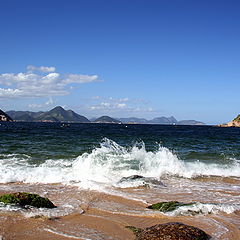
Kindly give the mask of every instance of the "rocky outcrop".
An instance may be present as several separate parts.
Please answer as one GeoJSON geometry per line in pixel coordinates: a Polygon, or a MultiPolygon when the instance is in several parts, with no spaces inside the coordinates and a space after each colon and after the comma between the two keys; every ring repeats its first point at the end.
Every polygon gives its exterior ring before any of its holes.
{"type": "Polygon", "coordinates": [[[131,175],[131,176],[120,178],[122,179],[118,182],[122,183],[120,182],[132,181],[142,179],[144,179],[144,177],[140,175],[131,175]]]}
{"type": "Polygon", "coordinates": [[[53,208],[57,207],[47,198],[44,198],[38,195],[39,194],[34,194],[23,192],[16,192],[18,193],[6,194],[0,196],[0,202],[4,203],[5,204],[13,204],[18,205],[22,207],[29,206],[31,206],[39,208],[53,208]]]}
{"type": "Polygon", "coordinates": [[[217,126],[224,127],[240,127],[240,113],[236,118],[229,122],[225,124],[221,124],[217,126]]]}
{"type": "Polygon", "coordinates": [[[165,186],[164,183],[159,180],[155,178],[150,177],[146,177],[139,175],[132,175],[130,176],[121,178],[119,182],[119,183],[130,182],[138,181],[140,180],[144,182],[148,186],[149,184],[154,185],[161,186],[165,186]]]}
{"type": "Polygon", "coordinates": [[[195,203],[183,203],[176,201],[171,201],[167,202],[161,202],[154,204],[151,205],[146,208],[156,210],[163,212],[166,212],[173,211],[179,207],[184,206],[190,206],[194,204],[195,203]]]}
{"type": "Polygon", "coordinates": [[[128,226],[126,227],[134,232],[136,236],[136,240],[206,240],[210,239],[210,236],[202,230],[196,227],[183,224],[184,223],[172,222],[171,222],[163,224],[159,224],[143,229],[136,228],[132,226],[128,226]]]}
{"type": "Polygon", "coordinates": [[[7,115],[6,113],[1,110],[0,111],[0,123],[2,121],[7,122],[8,121],[12,121],[12,118],[7,115]]]}

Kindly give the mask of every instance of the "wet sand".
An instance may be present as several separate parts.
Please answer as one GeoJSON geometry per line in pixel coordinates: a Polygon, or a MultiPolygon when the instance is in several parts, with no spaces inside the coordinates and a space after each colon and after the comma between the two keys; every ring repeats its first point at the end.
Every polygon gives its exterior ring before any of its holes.
{"type": "MultiPolygon", "coordinates": [[[[17,214],[7,214],[1,215],[0,221],[1,225],[0,230],[3,239],[17,239],[21,240],[28,239],[55,239],[59,240],[66,239],[114,239],[118,240],[135,239],[135,235],[124,226],[133,225],[137,227],[142,228],[161,223],[172,222],[180,222],[201,228],[210,235],[216,231],[217,224],[214,226],[201,221],[201,218],[181,217],[153,217],[133,216],[118,214],[112,214],[91,209],[90,209],[81,215],[75,214],[55,219],[37,218],[26,218],[17,214]]],[[[224,234],[215,239],[224,239],[239,240],[240,230],[226,221],[226,222],[220,221],[229,230],[224,234]]],[[[213,219],[218,223],[219,219],[213,219]]]]}
{"type": "MultiPolygon", "coordinates": [[[[0,211],[0,236],[5,240],[9,240],[16,239],[20,240],[31,239],[37,240],[44,239],[56,240],[71,239],[108,240],[112,239],[117,240],[128,240],[135,239],[134,233],[124,227],[131,225],[139,228],[143,228],[162,223],[171,222],[180,222],[200,228],[210,235],[216,240],[239,240],[240,232],[240,210],[230,214],[224,213],[189,216],[167,216],[162,214],[157,211],[150,211],[146,209],[148,202],[153,202],[157,199],[168,199],[191,200],[197,197],[193,193],[185,194],[179,192],[166,194],[167,189],[162,189],[163,193],[156,193],[154,189],[135,188],[121,189],[122,193],[127,193],[135,197],[138,196],[139,200],[135,200],[121,196],[112,195],[95,191],[85,190],[81,190],[76,187],[57,184],[48,185],[40,184],[33,184],[13,183],[0,185],[0,195],[11,192],[22,191],[34,192],[47,197],[55,203],[59,208],[44,215],[42,212],[30,214],[26,211],[17,210],[15,211],[4,210],[0,211]],[[145,198],[144,202],[140,200],[144,193],[145,198]]],[[[218,194],[236,197],[239,197],[236,191],[225,191],[220,188],[218,194]]],[[[223,180],[215,179],[216,184],[223,180]]],[[[200,182],[206,180],[196,180],[200,182]]]]}

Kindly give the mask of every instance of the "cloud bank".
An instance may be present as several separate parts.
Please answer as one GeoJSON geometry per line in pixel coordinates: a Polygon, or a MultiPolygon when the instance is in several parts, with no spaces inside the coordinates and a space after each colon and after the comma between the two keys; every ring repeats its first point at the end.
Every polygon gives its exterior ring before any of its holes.
{"type": "Polygon", "coordinates": [[[97,103],[88,107],[88,110],[95,113],[100,113],[113,114],[113,113],[121,115],[123,113],[121,112],[130,113],[139,113],[137,112],[144,113],[151,113],[156,111],[153,108],[149,107],[148,104],[140,99],[136,99],[134,100],[127,97],[123,98],[115,98],[111,97],[107,98],[104,99],[98,96],[96,96],[92,98],[94,99],[92,100],[97,101],[97,103]]]}
{"type": "Polygon", "coordinates": [[[25,73],[6,73],[0,74],[0,98],[19,98],[36,97],[59,96],[65,95],[69,94],[70,90],[72,84],[80,84],[93,82],[98,80],[98,76],[96,75],[67,74],[63,75],[57,72],[56,71],[55,67],[44,67],[46,66],[37,67],[29,65],[25,73]]]}

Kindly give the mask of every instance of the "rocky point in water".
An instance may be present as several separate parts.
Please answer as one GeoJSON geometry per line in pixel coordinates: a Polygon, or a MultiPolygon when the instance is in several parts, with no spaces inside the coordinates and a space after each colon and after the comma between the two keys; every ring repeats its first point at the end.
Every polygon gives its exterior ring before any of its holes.
{"type": "Polygon", "coordinates": [[[221,124],[217,126],[224,127],[240,127],[240,113],[238,116],[231,121],[225,124],[221,124]]]}
{"type": "Polygon", "coordinates": [[[171,223],[159,224],[143,229],[138,228],[131,226],[130,226],[125,227],[133,231],[136,236],[136,240],[206,240],[210,239],[210,236],[202,230],[198,228],[181,223],[175,222],[169,222],[171,223]]]}
{"type": "Polygon", "coordinates": [[[23,207],[27,206],[31,206],[39,208],[53,208],[57,207],[47,198],[44,198],[38,195],[39,194],[34,194],[23,192],[16,192],[18,193],[6,194],[0,196],[0,202],[4,203],[5,204],[15,204],[20,206],[23,207]]]}

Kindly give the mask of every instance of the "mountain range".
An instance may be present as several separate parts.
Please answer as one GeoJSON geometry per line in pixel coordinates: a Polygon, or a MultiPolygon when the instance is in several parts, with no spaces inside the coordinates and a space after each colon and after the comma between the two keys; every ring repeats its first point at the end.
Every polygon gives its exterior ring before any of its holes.
{"type": "MultiPolygon", "coordinates": [[[[8,111],[5,113],[9,118],[15,121],[30,122],[60,122],[83,123],[113,123],[120,124],[118,123],[135,124],[155,124],[178,125],[204,125],[204,123],[194,120],[187,120],[177,121],[173,116],[169,117],[159,117],[149,120],[142,118],[131,117],[129,118],[117,118],[115,119],[108,116],[103,116],[99,118],[95,118],[90,120],[83,116],[78,114],[71,110],[66,110],[59,106],[58,106],[46,112],[15,111],[8,111]]],[[[1,111],[0,114],[1,116],[1,111]]]]}
{"type": "Polygon", "coordinates": [[[133,117],[129,118],[121,118],[117,119],[119,120],[123,123],[142,124],[158,124],[175,125],[205,125],[204,123],[199,121],[193,120],[184,120],[178,121],[172,116],[170,117],[161,117],[155,118],[151,120],[147,120],[143,118],[137,118],[133,117]]]}
{"type": "Polygon", "coordinates": [[[78,114],[71,110],[66,110],[59,106],[58,106],[47,112],[39,112],[19,111],[10,111],[6,112],[10,117],[16,121],[33,122],[40,122],[38,121],[45,122],[67,122],[86,123],[90,123],[90,121],[85,117],[78,114]]]}

